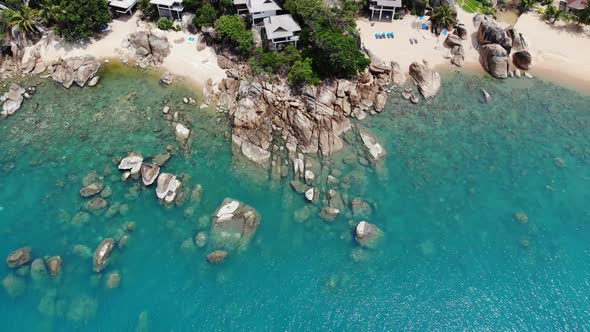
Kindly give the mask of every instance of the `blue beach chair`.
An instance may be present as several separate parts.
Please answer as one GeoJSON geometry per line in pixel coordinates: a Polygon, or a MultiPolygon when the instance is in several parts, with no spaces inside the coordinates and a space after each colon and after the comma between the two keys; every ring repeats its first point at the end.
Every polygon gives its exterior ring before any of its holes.
{"type": "Polygon", "coordinates": [[[381,38],[386,38],[386,33],[384,32],[382,33],[381,34],[381,38]]]}
{"type": "Polygon", "coordinates": [[[376,33],[375,36],[376,39],[380,39],[380,34],[378,33],[376,33]]]}

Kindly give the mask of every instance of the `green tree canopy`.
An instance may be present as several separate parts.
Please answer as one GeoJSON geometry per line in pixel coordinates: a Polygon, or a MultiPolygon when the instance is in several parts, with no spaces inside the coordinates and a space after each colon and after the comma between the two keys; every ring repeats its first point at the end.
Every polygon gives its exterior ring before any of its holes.
{"type": "Polygon", "coordinates": [[[244,21],[237,15],[227,15],[219,18],[215,23],[215,28],[222,38],[224,42],[235,48],[238,53],[247,56],[251,53],[254,47],[253,36],[251,31],[246,29],[244,21]]]}
{"type": "Polygon", "coordinates": [[[23,4],[19,9],[14,11],[9,9],[8,13],[8,21],[11,26],[17,26],[18,30],[22,32],[32,32],[36,31],[35,25],[37,21],[39,13],[38,10],[29,7],[23,4]]]}
{"type": "Polygon", "coordinates": [[[56,28],[56,32],[68,41],[74,41],[89,37],[96,33],[100,32],[111,20],[108,4],[106,0],[62,0],[59,5],[61,12],[57,15],[56,28]]]}
{"type": "Polygon", "coordinates": [[[443,29],[449,29],[453,27],[457,22],[457,12],[446,3],[442,6],[438,7],[433,10],[433,13],[430,19],[432,22],[432,27],[434,30],[443,29]]]}
{"type": "Polygon", "coordinates": [[[193,23],[197,28],[208,27],[212,27],[217,19],[217,13],[214,7],[209,4],[204,4],[201,8],[197,9],[196,13],[196,17],[194,18],[193,23]]]}
{"type": "Polygon", "coordinates": [[[319,84],[319,79],[313,69],[312,64],[312,59],[306,58],[306,59],[297,61],[292,65],[288,75],[288,78],[291,85],[296,87],[300,87],[307,84],[319,84]]]}

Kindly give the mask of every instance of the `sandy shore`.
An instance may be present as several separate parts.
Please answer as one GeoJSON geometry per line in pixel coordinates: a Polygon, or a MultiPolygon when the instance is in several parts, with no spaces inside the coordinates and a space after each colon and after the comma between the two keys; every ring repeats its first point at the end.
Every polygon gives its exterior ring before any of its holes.
{"type": "MultiPolygon", "coordinates": [[[[30,50],[36,46],[40,46],[41,57],[47,63],[60,58],[90,54],[102,59],[113,58],[122,58],[129,50],[122,48],[122,43],[130,33],[142,30],[148,30],[149,26],[145,22],[139,21],[137,13],[133,16],[114,19],[111,24],[111,30],[85,43],[67,43],[52,34],[43,37],[41,41],[35,45],[27,48],[23,62],[26,61],[30,50]]],[[[195,43],[188,43],[187,38],[194,35],[185,32],[165,31],[167,37],[172,46],[171,53],[165,60],[162,67],[176,75],[188,78],[199,84],[203,85],[210,78],[217,82],[225,77],[225,71],[218,66],[215,53],[210,47],[202,51],[197,51],[195,43]]]]}
{"type": "MultiPolygon", "coordinates": [[[[586,27],[581,28],[573,24],[566,25],[562,21],[553,25],[545,23],[537,13],[528,13],[520,17],[515,27],[518,31],[523,33],[529,42],[530,50],[533,56],[533,66],[530,72],[535,76],[552,80],[564,85],[584,91],[590,92],[590,63],[587,58],[590,53],[590,28],[586,27]]],[[[421,24],[429,19],[426,17],[420,20],[416,16],[406,15],[403,20],[395,20],[391,22],[375,22],[372,26],[370,20],[360,18],[357,22],[364,46],[380,59],[386,62],[397,61],[402,69],[407,72],[410,64],[415,61],[425,60],[438,70],[445,71],[458,69],[447,58],[450,50],[444,46],[444,36],[435,36],[427,30],[421,30],[421,24]],[[396,36],[394,39],[375,39],[375,33],[394,32],[396,36]],[[418,44],[410,45],[409,38],[418,38],[418,44]]],[[[465,61],[464,70],[483,72],[479,63],[475,37],[476,30],[473,24],[474,14],[467,13],[458,8],[458,21],[464,23],[471,38],[464,43],[465,53],[465,61]]],[[[498,22],[506,28],[506,23],[498,22]]]]}
{"type": "Polygon", "coordinates": [[[531,72],[538,76],[558,81],[570,86],[585,90],[590,92],[590,64],[589,60],[590,48],[590,27],[560,22],[553,24],[547,24],[537,13],[528,13],[521,16],[515,26],[518,31],[524,34],[529,43],[529,48],[533,57],[533,67],[531,72]]]}
{"type": "MultiPolygon", "coordinates": [[[[359,29],[364,46],[380,59],[387,63],[394,61],[398,63],[402,69],[407,72],[410,64],[416,61],[426,60],[431,66],[441,68],[447,65],[451,68],[457,68],[450,61],[450,53],[450,49],[444,45],[445,35],[436,36],[428,30],[421,30],[422,23],[428,22],[428,17],[424,16],[421,21],[417,16],[407,15],[401,20],[394,20],[390,22],[371,22],[365,18],[357,20],[357,25],[359,29]],[[395,32],[395,38],[377,39],[374,34],[384,32],[395,32]],[[410,44],[410,37],[418,40],[417,44],[410,44]]],[[[471,40],[467,40],[464,45],[465,53],[465,65],[467,66],[471,63],[478,63],[478,54],[471,40]]],[[[459,21],[465,23],[469,36],[476,32],[472,22],[473,15],[459,9],[458,16],[459,21]]]]}

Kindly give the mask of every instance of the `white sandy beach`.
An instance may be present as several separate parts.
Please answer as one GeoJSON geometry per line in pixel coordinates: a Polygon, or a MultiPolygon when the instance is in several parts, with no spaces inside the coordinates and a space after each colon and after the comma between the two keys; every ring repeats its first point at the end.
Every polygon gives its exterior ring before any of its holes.
{"type": "Polygon", "coordinates": [[[515,28],[528,39],[530,51],[533,57],[533,67],[531,72],[541,76],[580,86],[581,85],[590,86],[590,26],[578,26],[574,23],[568,24],[559,21],[554,24],[548,24],[536,13],[528,13],[520,16],[515,28]]]}
{"type": "MultiPolygon", "coordinates": [[[[100,59],[121,58],[130,50],[123,49],[122,43],[130,33],[149,29],[148,25],[138,19],[138,13],[130,17],[123,17],[115,19],[110,24],[111,30],[94,39],[89,42],[77,44],[69,44],[50,34],[44,37],[39,43],[42,58],[46,63],[60,58],[90,54],[100,59]]],[[[202,51],[197,51],[195,43],[190,43],[186,40],[191,36],[197,36],[183,32],[178,32],[170,30],[165,33],[172,47],[170,55],[166,57],[162,66],[167,70],[176,75],[186,77],[202,85],[210,78],[217,82],[225,77],[225,71],[218,66],[215,53],[210,47],[202,51]],[[180,39],[183,43],[177,43],[180,39]]],[[[26,61],[30,51],[35,45],[27,48],[23,61],[26,61]]]]}
{"type": "MultiPolygon", "coordinates": [[[[559,22],[553,25],[546,23],[536,12],[521,15],[515,27],[518,31],[523,33],[528,40],[533,59],[531,74],[559,81],[574,86],[584,85],[586,90],[590,90],[590,63],[587,56],[590,52],[590,28],[559,22]]],[[[384,62],[396,61],[406,73],[412,62],[425,60],[432,66],[440,70],[452,70],[456,68],[449,60],[450,50],[444,46],[445,36],[435,36],[428,30],[422,30],[421,26],[429,17],[420,18],[407,14],[403,20],[395,20],[391,22],[371,22],[364,17],[357,21],[363,45],[384,62]],[[394,32],[396,38],[377,39],[374,34],[394,32]],[[411,45],[409,38],[416,38],[419,43],[411,45]]],[[[137,13],[133,16],[115,19],[111,24],[111,30],[102,36],[84,44],[68,44],[51,35],[44,37],[39,43],[42,58],[47,62],[63,57],[91,54],[99,58],[122,58],[125,51],[121,44],[131,32],[149,29],[147,24],[139,20],[137,13]]],[[[211,48],[198,52],[195,43],[189,43],[186,38],[193,36],[185,32],[165,31],[172,46],[171,54],[164,60],[163,67],[174,74],[189,78],[202,85],[210,78],[216,83],[225,77],[225,72],[217,65],[216,56],[211,48]]],[[[469,14],[458,8],[458,20],[464,24],[471,38],[464,43],[465,55],[464,66],[469,69],[483,71],[478,61],[479,56],[475,46],[475,28],[472,21],[474,14],[469,14]]],[[[29,47],[25,55],[25,62],[29,52],[34,47],[29,47]]]]}
{"type": "MultiPolygon", "coordinates": [[[[587,58],[590,53],[590,27],[579,27],[574,24],[567,25],[562,22],[558,22],[554,25],[545,23],[537,13],[529,13],[521,16],[515,27],[518,31],[523,33],[529,42],[530,50],[533,56],[533,66],[530,72],[534,75],[547,78],[578,87],[582,84],[587,86],[584,90],[590,89],[590,63],[587,58]]],[[[395,20],[391,22],[377,22],[371,27],[371,22],[366,19],[360,19],[356,22],[360,30],[363,43],[372,53],[385,62],[395,61],[399,63],[402,70],[407,71],[412,62],[424,59],[431,65],[443,70],[451,70],[457,68],[449,62],[444,56],[450,52],[444,45],[444,36],[436,37],[427,30],[421,30],[421,24],[429,18],[425,17],[420,21],[416,16],[406,15],[403,20],[395,20]],[[390,32],[395,32],[396,37],[392,39],[375,39],[375,33],[390,32]],[[418,38],[418,44],[410,45],[409,38],[418,38]]],[[[482,70],[478,60],[479,56],[475,46],[475,36],[476,30],[473,24],[474,14],[469,14],[458,8],[458,20],[463,23],[472,39],[465,41],[465,67],[471,69],[482,70]]],[[[498,22],[502,26],[507,27],[506,23],[498,22]]]]}
{"type": "MultiPolygon", "coordinates": [[[[428,30],[421,29],[422,23],[428,22],[428,17],[424,16],[421,21],[418,17],[411,15],[407,15],[401,20],[374,22],[374,24],[365,18],[357,20],[357,25],[360,31],[363,45],[381,60],[387,63],[394,61],[400,65],[401,69],[407,72],[410,64],[417,61],[425,60],[432,66],[439,67],[447,65],[451,68],[454,67],[445,56],[450,54],[450,49],[444,45],[445,36],[441,35],[437,37],[428,30]],[[384,32],[395,32],[395,38],[377,39],[374,34],[384,32]],[[419,43],[411,45],[409,38],[416,38],[419,43]]],[[[464,45],[465,53],[465,65],[469,66],[478,63],[478,54],[471,40],[467,40],[464,45]]],[[[458,16],[459,21],[465,23],[469,36],[476,32],[472,22],[473,15],[459,9],[458,16]]]]}

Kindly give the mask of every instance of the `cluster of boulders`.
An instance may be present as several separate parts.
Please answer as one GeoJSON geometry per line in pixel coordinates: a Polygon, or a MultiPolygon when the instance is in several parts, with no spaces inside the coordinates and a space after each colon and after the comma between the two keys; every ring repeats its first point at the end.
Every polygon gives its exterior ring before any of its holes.
{"type": "MultiPolygon", "coordinates": [[[[272,82],[251,79],[247,65],[241,64],[227,56],[219,56],[219,66],[226,69],[227,77],[216,86],[210,81],[205,87],[205,96],[208,102],[215,98],[220,110],[228,112],[232,123],[232,140],[238,151],[249,159],[259,164],[268,165],[273,157],[273,150],[278,148],[273,142],[273,138],[279,136],[292,159],[298,152],[315,154],[319,153],[326,156],[342,149],[344,145],[340,135],[352,129],[351,119],[363,119],[369,114],[375,114],[383,111],[387,101],[388,94],[394,86],[405,84],[405,76],[395,62],[388,65],[375,62],[354,81],[346,80],[337,80],[325,83],[319,86],[306,86],[300,91],[293,91],[283,79],[272,82]]],[[[413,64],[409,71],[417,82],[420,91],[425,98],[433,97],[440,89],[440,76],[425,65],[413,64]]]]}
{"type": "Polygon", "coordinates": [[[162,64],[164,60],[171,52],[171,45],[166,36],[161,32],[155,29],[148,31],[140,31],[132,33],[122,43],[122,47],[131,51],[131,55],[136,58],[138,66],[142,68],[145,68],[151,65],[156,66],[162,64]]]}
{"type": "Polygon", "coordinates": [[[53,80],[61,84],[66,88],[70,88],[74,82],[80,87],[89,86],[94,86],[98,83],[99,77],[96,75],[102,64],[94,57],[90,55],[75,57],[64,59],[59,59],[52,62],[48,69],[50,75],[53,80]]]}
{"type": "Polygon", "coordinates": [[[170,159],[168,154],[166,158],[158,159],[154,158],[151,163],[144,162],[144,158],[141,153],[133,152],[121,160],[118,166],[119,170],[123,171],[122,178],[125,182],[131,178],[136,180],[141,177],[144,186],[149,186],[156,182],[156,197],[167,204],[173,203],[181,189],[182,183],[176,176],[168,173],[160,173],[161,166],[170,159]]]}
{"type": "MultiPolygon", "coordinates": [[[[474,24],[477,29],[477,41],[479,45],[479,60],[483,68],[496,78],[506,78],[515,75],[520,76],[520,70],[529,70],[532,64],[532,56],[528,49],[528,45],[523,35],[512,28],[507,29],[503,29],[492,17],[483,15],[476,15],[473,20],[474,24]],[[510,56],[512,53],[512,62],[517,69],[511,70],[511,64],[510,56]]],[[[526,71],[525,76],[530,76],[526,71]]]]}
{"type": "Polygon", "coordinates": [[[25,98],[27,99],[32,97],[32,96],[36,91],[36,87],[23,88],[17,84],[13,83],[9,87],[9,91],[0,97],[0,101],[3,102],[2,109],[0,112],[0,119],[8,116],[13,114],[19,110],[25,98]]]}
{"type": "Polygon", "coordinates": [[[463,45],[463,41],[467,39],[467,31],[463,23],[458,23],[454,28],[453,32],[447,35],[445,42],[446,46],[450,47],[451,57],[451,63],[459,67],[462,67],[464,62],[465,56],[465,50],[463,45]]]}
{"type": "Polygon", "coordinates": [[[15,297],[21,295],[24,290],[25,284],[23,277],[29,275],[33,281],[42,281],[50,277],[58,277],[62,271],[63,261],[60,256],[55,256],[33,259],[32,255],[32,251],[30,247],[23,247],[14,251],[7,257],[6,262],[9,268],[14,270],[15,274],[10,274],[2,280],[2,284],[6,291],[11,297],[15,297]]]}

